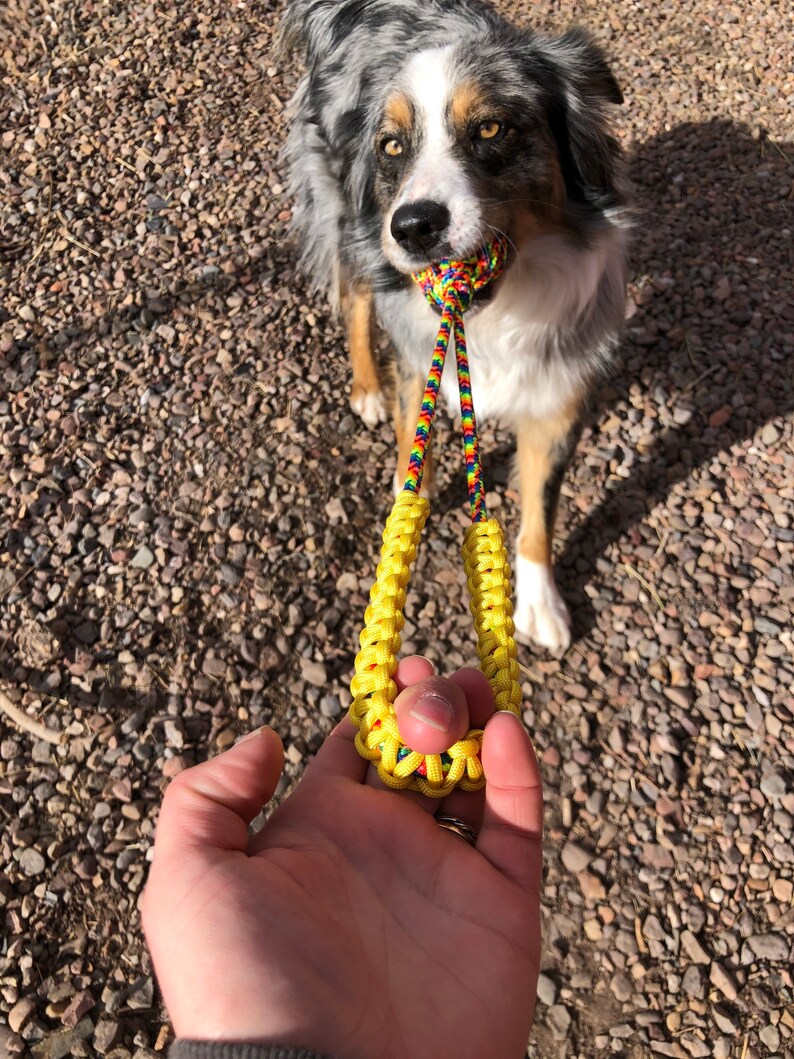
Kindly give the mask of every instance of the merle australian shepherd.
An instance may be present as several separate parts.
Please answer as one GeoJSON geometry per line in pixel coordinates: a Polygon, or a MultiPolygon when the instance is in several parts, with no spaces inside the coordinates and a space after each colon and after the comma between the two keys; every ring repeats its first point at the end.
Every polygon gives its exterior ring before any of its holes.
{"type": "MultiPolygon", "coordinates": [[[[470,257],[501,233],[510,246],[505,272],[475,299],[466,322],[474,402],[480,422],[492,416],[516,434],[522,512],[516,555],[516,632],[557,653],[570,644],[570,617],[555,585],[552,567],[552,534],[561,480],[578,439],[591,381],[610,361],[625,313],[626,206],[619,150],[607,126],[608,105],[622,103],[622,94],[600,50],[581,29],[550,39],[511,25],[483,0],[289,0],[284,20],[284,40],[302,49],[307,69],[295,96],[287,155],[305,266],[345,314],[352,365],[352,407],[371,426],[386,418],[386,402],[373,353],[374,320],[389,334],[394,349],[392,410],[397,434],[398,476],[406,471],[439,319],[409,275],[438,259],[470,257]]],[[[455,373],[447,371],[442,389],[453,410],[457,401],[455,373]]]]}

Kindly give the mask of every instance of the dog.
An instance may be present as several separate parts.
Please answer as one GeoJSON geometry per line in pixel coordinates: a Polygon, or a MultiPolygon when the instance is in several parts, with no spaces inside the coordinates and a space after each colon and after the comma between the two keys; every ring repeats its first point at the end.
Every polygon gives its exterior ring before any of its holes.
{"type": "MultiPolygon", "coordinates": [[[[625,314],[628,201],[620,150],[608,126],[609,109],[624,98],[602,52],[581,28],[550,38],[513,26],[483,0],[289,0],[281,29],[286,47],[300,47],[307,68],[291,105],[292,123],[285,150],[304,265],[342,311],[347,327],[352,368],[352,408],[371,427],[387,418],[387,401],[373,353],[375,319],[390,337],[394,350],[393,416],[397,439],[398,476],[407,467],[439,319],[410,276],[441,258],[466,259],[501,235],[510,247],[504,273],[476,297],[465,322],[477,419],[494,418],[515,432],[522,512],[515,557],[517,634],[559,655],[570,645],[570,616],[554,582],[552,538],[561,482],[580,435],[592,382],[612,362],[625,314]]],[[[456,374],[448,369],[441,389],[452,410],[457,406],[456,374]]]]}

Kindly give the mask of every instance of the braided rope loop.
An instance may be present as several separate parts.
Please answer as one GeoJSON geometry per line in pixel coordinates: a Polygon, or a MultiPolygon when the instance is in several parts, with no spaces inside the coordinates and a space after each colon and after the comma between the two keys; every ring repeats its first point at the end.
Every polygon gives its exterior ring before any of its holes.
{"type": "Polygon", "coordinates": [[[430,303],[442,308],[440,326],[405,483],[385,527],[381,557],[365,617],[351,690],[353,698],[349,716],[358,730],[354,741],[360,756],[375,764],[383,784],[394,789],[412,789],[439,799],[458,787],[469,792],[483,788],[485,779],[480,758],[483,731],[474,729],[442,755],[423,755],[402,744],[394,709],[397,688],[395,679],[408,580],[429,509],[427,501],[419,495],[443,370],[451,339],[455,345],[472,527],[467,531],[462,549],[481,669],[492,685],[497,709],[519,714],[522,696],[518,679],[509,565],[499,522],[487,516],[463,318],[476,292],[497,276],[504,266],[508,246],[499,239],[485,252],[464,262],[443,261],[413,276],[430,303]]]}
{"type": "Polygon", "coordinates": [[[412,491],[403,491],[398,497],[383,534],[382,554],[360,638],[361,649],[356,659],[351,689],[354,699],[350,709],[351,720],[358,729],[355,744],[360,755],[377,765],[379,775],[385,785],[394,789],[411,788],[434,797],[443,797],[458,786],[465,790],[478,790],[485,781],[479,756],[482,734],[481,730],[472,730],[443,755],[422,755],[405,747],[400,737],[393,706],[398,691],[394,679],[404,620],[403,612],[411,566],[416,556],[420,535],[429,512],[429,502],[412,491]]]}
{"type": "Polygon", "coordinates": [[[522,700],[515,642],[509,564],[500,524],[495,518],[473,524],[467,531],[462,550],[467,583],[471,599],[470,606],[478,638],[477,651],[483,673],[488,678],[493,690],[497,709],[519,714],[522,700]]]}

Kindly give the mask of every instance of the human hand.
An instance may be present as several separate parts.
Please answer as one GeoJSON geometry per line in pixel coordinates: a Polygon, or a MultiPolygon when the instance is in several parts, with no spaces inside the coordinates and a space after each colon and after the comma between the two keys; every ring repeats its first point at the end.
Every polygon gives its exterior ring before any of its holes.
{"type": "Polygon", "coordinates": [[[181,774],[168,788],[157,829],[154,860],[142,904],[143,923],[162,993],[178,1037],[197,1040],[244,1041],[301,1046],[348,1059],[411,1057],[502,1059],[523,1056],[532,1020],[539,963],[542,796],[537,764],[528,738],[517,718],[495,711],[490,686],[479,671],[463,670],[447,680],[434,676],[429,661],[413,657],[400,662],[396,708],[403,741],[424,753],[440,753],[473,727],[485,727],[482,755],[487,781],[484,792],[455,792],[439,803],[415,793],[384,791],[376,773],[354,750],[355,727],[346,719],[332,732],[297,787],[250,842],[247,826],[274,793],[284,760],[278,735],[266,728],[251,734],[226,753],[181,774]],[[435,822],[433,812],[462,819],[479,833],[476,848],[435,822]]]}

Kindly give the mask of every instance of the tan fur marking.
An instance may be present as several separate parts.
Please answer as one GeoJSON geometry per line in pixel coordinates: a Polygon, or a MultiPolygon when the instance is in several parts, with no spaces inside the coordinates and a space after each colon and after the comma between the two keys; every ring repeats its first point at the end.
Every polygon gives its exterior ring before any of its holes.
{"type": "Polygon", "coordinates": [[[480,86],[474,82],[466,82],[456,88],[450,104],[450,117],[456,129],[461,130],[466,129],[474,117],[483,120],[487,115],[487,101],[480,86]]]}
{"type": "Polygon", "coordinates": [[[385,122],[388,127],[408,135],[412,132],[414,120],[414,109],[408,98],[401,93],[388,98],[385,109],[385,122]]]}
{"type": "Polygon", "coordinates": [[[353,377],[352,384],[352,393],[353,399],[362,394],[376,393],[381,389],[373,354],[373,301],[372,292],[367,288],[353,287],[342,290],[342,305],[347,325],[350,356],[353,377]]]}
{"type": "Polygon", "coordinates": [[[551,565],[553,525],[556,509],[550,513],[546,512],[544,490],[553,471],[553,451],[556,445],[566,439],[579,418],[582,400],[581,395],[576,395],[556,415],[541,419],[527,419],[518,428],[518,462],[522,516],[517,546],[518,555],[532,562],[551,565]]]}
{"type": "MultiPolygon", "coordinates": [[[[394,422],[397,441],[397,462],[396,473],[400,487],[405,479],[416,433],[416,429],[424,395],[425,381],[419,375],[403,376],[398,370],[395,390],[394,409],[394,422]]],[[[432,452],[430,447],[427,453],[422,488],[422,492],[428,495],[431,491],[434,474],[432,452]]]]}

